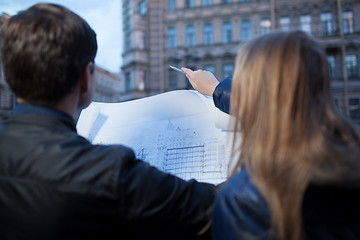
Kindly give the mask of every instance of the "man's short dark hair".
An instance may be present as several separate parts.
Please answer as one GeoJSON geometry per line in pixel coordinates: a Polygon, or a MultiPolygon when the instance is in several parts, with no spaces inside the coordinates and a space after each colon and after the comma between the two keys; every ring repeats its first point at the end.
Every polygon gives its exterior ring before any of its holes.
{"type": "Polygon", "coordinates": [[[69,94],[78,82],[85,67],[89,62],[94,62],[97,49],[96,34],[82,18],[66,8],[55,4],[36,4],[28,9],[20,12],[6,21],[1,30],[1,52],[5,78],[14,93],[18,96],[30,102],[39,102],[51,104],[57,102],[69,94]]]}

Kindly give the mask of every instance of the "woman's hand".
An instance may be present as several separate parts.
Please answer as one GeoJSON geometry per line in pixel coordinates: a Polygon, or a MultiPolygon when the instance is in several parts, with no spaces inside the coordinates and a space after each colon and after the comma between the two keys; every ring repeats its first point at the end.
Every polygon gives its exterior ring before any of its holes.
{"type": "Polygon", "coordinates": [[[193,71],[190,69],[183,67],[180,69],[185,72],[187,77],[189,80],[193,88],[199,92],[205,95],[212,96],[215,89],[219,82],[211,72],[203,70],[199,70],[193,71]]]}

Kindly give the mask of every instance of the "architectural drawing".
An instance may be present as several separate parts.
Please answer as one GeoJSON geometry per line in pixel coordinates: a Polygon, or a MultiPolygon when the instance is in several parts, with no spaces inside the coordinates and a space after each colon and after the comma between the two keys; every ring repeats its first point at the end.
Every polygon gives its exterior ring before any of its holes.
{"type": "Polygon", "coordinates": [[[206,97],[194,91],[180,90],[123,103],[93,103],[81,113],[77,126],[79,134],[87,138],[95,144],[122,144],[132,148],[139,159],[146,161],[163,171],[174,174],[186,180],[194,178],[199,181],[204,181],[214,183],[220,183],[226,179],[228,162],[230,151],[229,136],[226,128],[228,124],[229,116],[215,108],[211,98],[206,97]]]}

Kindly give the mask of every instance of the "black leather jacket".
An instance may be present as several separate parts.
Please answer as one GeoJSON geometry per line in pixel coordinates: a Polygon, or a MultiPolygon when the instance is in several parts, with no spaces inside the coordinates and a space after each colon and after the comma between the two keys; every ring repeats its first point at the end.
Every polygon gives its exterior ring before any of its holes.
{"type": "MultiPolygon", "coordinates": [[[[74,123],[65,118],[40,115],[17,115],[4,120],[0,126],[0,239],[106,239],[111,237],[115,239],[192,239],[202,229],[209,223],[215,191],[213,186],[193,181],[184,181],[171,175],[164,173],[142,161],[136,159],[133,150],[119,145],[93,145],[85,139],[77,135],[74,123]]],[[[206,233],[201,239],[210,236],[206,233]]]]}

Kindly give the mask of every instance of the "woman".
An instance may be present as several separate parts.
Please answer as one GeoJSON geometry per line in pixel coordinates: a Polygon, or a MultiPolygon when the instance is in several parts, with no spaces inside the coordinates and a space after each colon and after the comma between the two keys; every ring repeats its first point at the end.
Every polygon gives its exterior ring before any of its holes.
{"type": "MultiPolygon", "coordinates": [[[[360,211],[358,205],[360,198],[360,136],[355,126],[340,114],[334,106],[330,91],[327,60],[323,48],[309,36],[300,31],[277,32],[254,39],[239,50],[232,84],[230,112],[235,118],[235,128],[238,132],[233,141],[241,136],[241,144],[233,146],[233,159],[235,167],[228,182],[221,190],[215,202],[214,210],[213,239],[278,239],[282,240],[317,239],[360,239],[360,211]]],[[[184,69],[194,88],[208,95],[214,94],[214,102],[219,101],[216,92],[220,85],[207,72],[184,69]]]]}

